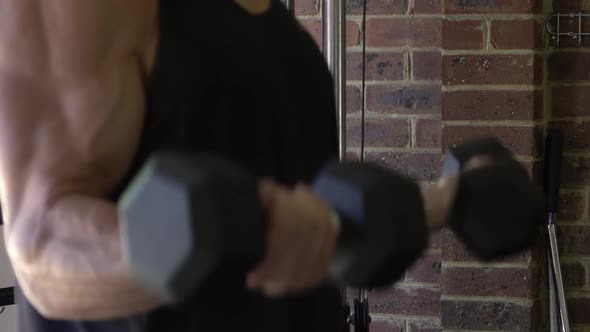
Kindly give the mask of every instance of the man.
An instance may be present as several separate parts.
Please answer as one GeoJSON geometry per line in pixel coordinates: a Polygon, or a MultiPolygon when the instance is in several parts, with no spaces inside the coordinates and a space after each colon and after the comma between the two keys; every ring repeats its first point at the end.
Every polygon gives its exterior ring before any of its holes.
{"type": "Polygon", "coordinates": [[[6,228],[6,245],[22,292],[18,297],[22,332],[72,331],[197,331],[234,329],[255,324],[263,331],[337,331],[340,322],[338,290],[320,285],[339,232],[329,207],[315,196],[303,184],[311,179],[323,163],[336,156],[336,138],[331,78],[313,41],[276,0],[159,1],[155,0],[0,0],[0,188],[6,228]],[[190,308],[169,308],[131,279],[122,253],[116,202],[119,193],[151,151],[174,146],[221,154],[246,167],[262,179],[259,193],[269,213],[269,238],[267,258],[247,276],[247,292],[212,303],[192,303],[190,308]]]}

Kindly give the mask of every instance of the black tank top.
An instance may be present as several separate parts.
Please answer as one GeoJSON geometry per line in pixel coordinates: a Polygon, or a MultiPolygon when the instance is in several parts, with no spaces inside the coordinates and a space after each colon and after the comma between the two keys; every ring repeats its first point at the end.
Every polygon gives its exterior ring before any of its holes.
{"type": "MultiPolygon", "coordinates": [[[[186,149],[201,153],[214,153],[230,159],[248,169],[257,176],[271,176],[285,184],[293,184],[299,181],[310,181],[325,162],[337,157],[337,143],[335,111],[331,77],[320,52],[312,39],[278,0],[272,0],[272,8],[262,15],[252,16],[231,0],[198,1],[192,0],[167,0],[160,2],[160,41],[156,63],[147,90],[148,107],[143,134],[136,160],[120,188],[124,188],[150,153],[157,149],[186,149]]],[[[196,300],[181,308],[163,307],[144,315],[114,321],[92,322],[50,321],[41,317],[18,291],[17,298],[19,304],[21,332],[116,332],[186,332],[231,331],[288,332],[292,331],[329,332],[341,331],[343,320],[340,310],[340,297],[337,289],[325,285],[301,295],[278,300],[270,300],[260,295],[245,291],[224,294],[205,301],[196,300]]],[[[120,190],[111,196],[116,201],[120,190]]]]}

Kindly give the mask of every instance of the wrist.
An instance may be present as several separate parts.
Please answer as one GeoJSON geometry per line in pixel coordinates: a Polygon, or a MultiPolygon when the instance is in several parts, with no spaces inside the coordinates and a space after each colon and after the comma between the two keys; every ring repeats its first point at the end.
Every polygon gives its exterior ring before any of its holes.
{"type": "Polygon", "coordinates": [[[341,219],[339,213],[334,209],[330,207],[329,208],[329,221],[331,225],[338,235],[341,233],[341,219]]]}
{"type": "Polygon", "coordinates": [[[454,201],[456,190],[458,183],[458,177],[453,176],[442,178],[430,185],[422,187],[422,192],[427,226],[432,230],[436,230],[447,226],[448,217],[454,201]]]}

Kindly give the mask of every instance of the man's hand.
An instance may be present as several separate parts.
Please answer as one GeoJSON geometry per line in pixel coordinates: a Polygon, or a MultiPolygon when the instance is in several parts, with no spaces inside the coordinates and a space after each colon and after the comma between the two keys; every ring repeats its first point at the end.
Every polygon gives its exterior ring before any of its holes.
{"type": "MultiPolygon", "coordinates": [[[[422,188],[422,193],[426,215],[426,220],[428,225],[431,230],[437,230],[447,226],[448,216],[453,205],[458,188],[460,175],[452,175],[450,176],[442,177],[432,184],[422,188]]],[[[461,172],[467,172],[493,163],[490,157],[484,156],[475,156],[468,161],[461,172]]]]}
{"type": "Polygon", "coordinates": [[[259,187],[261,200],[264,207],[268,212],[267,254],[261,263],[247,275],[247,285],[250,289],[259,290],[269,297],[277,297],[300,292],[318,285],[324,278],[335,248],[340,226],[337,217],[326,203],[316,196],[305,186],[300,184],[293,188],[286,188],[275,183],[270,180],[262,180],[259,187]]]}

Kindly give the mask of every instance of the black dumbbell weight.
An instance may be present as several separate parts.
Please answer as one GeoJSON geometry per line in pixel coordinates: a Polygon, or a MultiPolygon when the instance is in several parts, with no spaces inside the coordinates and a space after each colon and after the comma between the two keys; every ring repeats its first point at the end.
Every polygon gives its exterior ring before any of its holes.
{"type": "MultiPolygon", "coordinates": [[[[219,158],[180,153],[167,152],[156,154],[150,159],[126,192],[120,204],[122,232],[129,264],[135,278],[173,303],[181,302],[193,296],[202,296],[205,292],[243,287],[243,276],[264,256],[265,232],[265,212],[260,205],[256,179],[239,167],[219,158]]],[[[335,256],[329,270],[330,280],[336,284],[359,287],[378,287],[394,282],[427,245],[427,234],[420,190],[413,181],[372,165],[330,163],[322,171],[312,186],[313,191],[328,202],[341,218],[341,231],[335,256]]]]}

